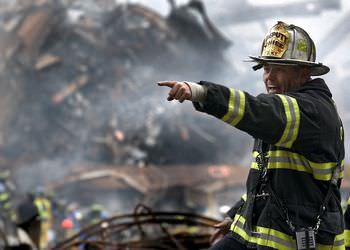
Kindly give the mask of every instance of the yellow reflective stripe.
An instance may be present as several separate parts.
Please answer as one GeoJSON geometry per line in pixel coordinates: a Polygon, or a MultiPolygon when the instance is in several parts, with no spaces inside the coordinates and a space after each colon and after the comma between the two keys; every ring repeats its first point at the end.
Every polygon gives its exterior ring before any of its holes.
{"type": "Polygon", "coordinates": [[[236,90],[236,94],[238,92],[239,94],[240,99],[239,99],[240,101],[239,102],[238,113],[235,119],[232,121],[231,125],[235,126],[236,125],[240,122],[244,115],[245,109],[245,95],[243,91],[237,91],[236,90]]]}
{"type": "Polygon", "coordinates": [[[6,193],[0,193],[0,200],[1,202],[5,201],[9,199],[9,193],[5,192],[6,193]]]}
{"type": "Polygon", "coordinates": [[[228,110],[227,112],[222,118],[223,121],[233,126],[237,125],[241,120],[243,117],[245,109],[245,95],[243,91],[238,90],[230,89],[230,95],[228,103],[228,110]]]}
{"type": "Polygon", "coordinates": [[[339,174],[339,178],[343,178],[344,176],[344,169],[345,165],[345,161],[344,158],[341,162],[341,170],[339,174]]]}
{"type": "Polygon", "coordinates": [[[247,194],[246,193],[242,195],[241,198],[242,200],[246,201],[247,199],[247,194]]]}
{"type": "Polygon", "coordinates": [[[39,214],[41,218],[46,219],[50,217],[50,213],[51,205],[50,201],[43,199],[36,199],[34,202],[38,210],[39,214]]]}
{"type": "Polygon", "coordinates": [[[2,207],[3,207],[3,209],[7,210],[11,208],[11,203],[9,202],[5,202],[7,203],[4,203],[2,207]]]}
{"type": "Polygon", "coordinates": [[[342,142],[343,140],[343,126],[340,126],[340,138],[342,142]]]}
{"type": "MultiPolygon", "coordinates": [[[[253,226],[253,232],[246,232],[243,228],[245,222],[245,218],[237,213],[231,226],[231,231],[232,231],[242,237],[245,241],[259,245],[264,246],[271,247],[276,249],[285,250],[292,250],[296,249],[296,243],[292,236],[273,229],[257,226],[253,226]]],[[[334,245],[327,245],[317,244],[316,249],[321,250],[326,250],[330,249],[337,250],[345,250],[344,241],[344,233],[335,236],[334,245]]],[[[347,240],[345,236],[345,244],[347,240]]],[[[349,235],[350,237],[350,230],[349,235]]]]}
{"type": "Polygon", "coordinates": [[[0,169],[0,179],[5,179],[9,178],[10,174],[10,171],[6,170],[8,171],[1,171],[0,169]]]}
{"type": "Polygon", "coordinates": [[[336,236],[333,245],[328,245],[316,244],[316,249],[319,250],[345,250],[346,244],[345,246],[344,233],[341,234],[337,235],[336,236]]]}
{"type": "Polygon", "coordinates": [[[280,139],[276,144],[278,146],[289,148],[291,148],[298,135],[300,123],[300,112],[298,104],[295,98],[289,97],[291,96],[282,95],[278,94],[283,104],[286,117],[286,123],[284,131],[281,138],[280,139]]]}
{"type": "MultiPolygon", "coordinates": [[[[350,205],[350,196],[347,201],[347,204],[350,205]]],[[[349,207],[349,209],[350,209],[350,208],[349,207]]]]}
{"type": "Polygon", "coordinates": [[[255,151],[253,151],[252,154],[253,159],[251,163],[251,166],[249,166],[253,169],[259,170],[256,160],[257,155],[258,157],[259,152],[255,151]]]}
{"type": "Polygon", "coordinates": [[[252,236],[248,235],[248,234],[243,228],[243,226],[239,226],[239,222],[240,223],[244,224],[245,220],[243,217],[237,214],[236,213],[235,219],[238,215],[238,220],[233,220],[235,221],[231,224],[231,230],[239,235],[245,240],[252,243],[256,243],[256,238],[252,236]],[[241,221],[241,218],[244,219],[244,222],[241,221]]]}
{"type": "Polygon", "coordinates": [[[226,122],[232,114],[233,113],[234,101],[234,90],[232,89],[230,89],[230,95],[228,105],[228,110],[227,112],[222,118],[223,121],[226,122]]]}
{"type": "Polygon", "coordinates": [[[344,237],[345,245],[346,247],[350,247],[350,230],[346,229],[344,232],[344,237]]]}
{"type": "Polygon", "coordinates": [[[261,227],[254,227],[254,232],[251,232],[250,234],[243,229],[243,226],[245,222],[245,218],[238,214],[235,217],[234,221],[231,226],[231,230],[243,238],[245,241],[259,245],[271,247],[276,249],[287,250],[294,250],[296,245],[296,244],[292,237],[288,235],[273,229],[261,227]]]}
{"type": "Polygon", "coordinates": [[[46,210],[50,210],[51,208],[51,202],[49,200],[45,199],[44,201],[43,199],[43,203],[46,210]]]}
{"type": "Polygon", "coordinates": [[[256,227],[256,231],[262,233],[257,241],[257,244],[266,246],[271,247],[277,249],[295,249],[296,243],[293,239],[293,237],[273,229],[261,227],[256,227]]]}
{"type": "MultiPolygon", "coordinates": [[[[322,180],[326,181],[331,179],[334,168],[337,166],[337,162],[316,163],[308,160],[303,156],[299,154],[292,152],[281,150],[277,150],[273,151],[268,151],[268,156],[269,160],[268,165],[268,169],[288,169],[305,172],[313,175],[315,179],[322,180]]],[[[259,153],[255,150],[253,153],[253,160],[251,166],[251,168],[255,169],[259,169],[256,161],[256,157],[259,153]]],[[[344,175],[344,159],[341,162],[341,170],[339,176],[341,179],[344,175]]]]}

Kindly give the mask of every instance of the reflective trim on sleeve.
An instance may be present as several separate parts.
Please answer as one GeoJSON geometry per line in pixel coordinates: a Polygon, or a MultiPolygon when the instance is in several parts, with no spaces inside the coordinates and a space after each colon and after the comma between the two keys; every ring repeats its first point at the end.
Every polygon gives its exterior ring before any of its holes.
{"type": "MultiPolygon", "coordinates": [[[[269,160],[268,165],[268,169],[288,169],[298,171],[306,172],[312,174],[315,179],[325,181],[329,181],[332,177],[332,173],[334,169],[337,165],[337,162],[332,162],[318,163],[307,160],[304,156],[296,153],[282,150],[277,150],[273,151],[268,151],[268,156],[269,160]]],[[[253,160],[251,166],[251,168],[255,169],[259,169],[256,161],[256,157],[259,153],[255,150],[253,153],[253,160]]],[[[341,170],[338,178],[343,178],[344,174],[344,158],[341,163],[341,170]]]]}
{"type": "Polygon", "coordinates": [[[247,200],[247,194],[246,193],[242,195],[241,198],[244,202],[245,201],[247,200]]]}
{"type": "MultiPolygon", "coordinates": [[[[282,250],[292,250],[296,249],[296,243],[292,236],[271,228],[256,226],[253,227],[253,231],[248,232],[244,229],[245,219],[242,215],[236,214],[236,215],[230,229],[237,234],[247,242],[262,246],[273,247],[271,248],[282,250]]],[[[339,234],[341,235],[336,235],[333,245],[327,245],[317,244],[316,249],[323,250],[330,249],[343,250],[345,249],[344,242],[344,234],[339,234]]]]}
{"type": "Polygon", "coordinates": [[[343,141],[344,135],[344,133],[343,126],[340,126],[340,137],[341,141],[343,141]]]}
{"type": "Polygon", "coordinates": [[[282,95],[278,94],[277,96],[279,96],[283,104],[286,117],[286,123],[284,131],[281,138],[280,139],[276,144],[278,146],[289,148],[291,148],[298,135],[300,123],[300,113],[299,106],[295,98],[289,97],[291,96],[282,95]]]}
{"type": "Polygon", "coordinates": [[[237,125],[240,122],[244,115],[245,109],[245,95],[243,91],[238,90],[230,89],[230,95],[228,105],[228,110],[227,112],[222,118],[223,121],[233,126],[237,125]]]}

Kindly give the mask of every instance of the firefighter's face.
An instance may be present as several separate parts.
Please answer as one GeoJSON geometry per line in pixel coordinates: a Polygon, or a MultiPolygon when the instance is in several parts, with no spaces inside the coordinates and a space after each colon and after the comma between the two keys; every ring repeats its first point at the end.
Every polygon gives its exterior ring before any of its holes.
{"type": "Polygon", "coordinates": [[[297,66],[269,64],[264,64],[263,80],[265,84],[266,89],[269,94],[282,94],[296,89],[302,86],[309,77],[308,70],[304,68],[297,66]]]}

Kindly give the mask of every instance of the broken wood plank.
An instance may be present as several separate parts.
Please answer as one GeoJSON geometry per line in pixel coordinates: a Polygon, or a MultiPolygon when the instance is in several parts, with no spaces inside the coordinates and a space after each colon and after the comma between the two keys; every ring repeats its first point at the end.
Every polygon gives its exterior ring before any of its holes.
{"type": "Polygon", "coordinates": [[[60,57],[57,56],[52,54],[45,54],[41,56],[40,56],[37,60],[35,64],[34,68],[39,71],[54,65],[61,61],[60,57]]]}
{"type": "Polygon", "coordinates": [[[17,36],[20,38],[22,46],[20,51],[27,57],[25,63],[32,65],[40,54],[40,50],[57,24],[61,19],[60,10],[52,6],[49,8],[39,8],[34,11],[30,14],[25,17],[19,26],[16,32],[17,36]]]}
{"type": "Polygon", "coordinates": [[[61,102],[69,96],[71,95],[88,82],[89,78],[86,74],[79,76],[77,80],[65,87],[57,93],[52,97],[52,101],[55,103],[59,103],[61,102]]]}

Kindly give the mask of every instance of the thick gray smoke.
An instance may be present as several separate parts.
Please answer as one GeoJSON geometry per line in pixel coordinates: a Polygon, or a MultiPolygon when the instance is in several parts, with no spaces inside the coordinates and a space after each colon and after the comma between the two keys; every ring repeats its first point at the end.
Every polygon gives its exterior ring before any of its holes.
{"type": "MultiPolygon", "coordinates": [[[[204,1],[209,18],[232,44],[227,50],[218,50],[216,46],[202,47],[200,41],[194,46],[189,44],[186,35],[165,39],[158,47],[158,33],[137,31],[133,25],[134,19],[127,26],[135,31],[121,39],[124,33],[118,33],[123,19],[112,13],[104,14],[112,6],[125,1],[97,1],[105,3],[100,5],[93,1],[64,1],[69,7],[64,25],[50,36],[43,50],[60,56],[64,60],[58,65],[38,74],[25,71],[5,76],[9,82],[15,77],[19,83],[8,85],[21,90],[16,92],[19,101],[12,107],[12,111],[18,113],[10,119],[11,126],[5,130],[10,136],[4,138],[7,144],[6,153],[10,159],[25,158],[17,161],[17,181],[21,190],[32,190],[37,185],[44,185],[70,174],[70,168],[76,162],[93,162],[97,164],[146,164],[155,165],[198,164],[220,164],[225,163],[249,166],[251,137],[208,116],[194,111],[191,104],[168,103],[166,99],[168,89],[156,87],[156,82],[162,80],[187,80],[191,81],[208,80],[244,90],[254,95],[264,91],[260,72],[253,72],[249,63],[243,62],[249,55],[257,55],[266,30],[279,20],[305,27],[314,40],[319,52],[317,60],[331,67],[331,71],[325,78],[333,93],[345,126],[347,149],[350,149],[348,138],[350,126],[349,101],[350,88],[348,84],[350,75],[347,69],[350,64],[349,52],[349,1],[316,1],[310,0],[290,2],[246,0],[235,1],[211,0],[204,1]],[[53,97],[65,86],[86,75],[90,76],[85,86],[59,103],[53,102],[53,97]],[[82,15],[90,16],[98,25],[95,33],[87,33],[82,28],[78,31],[69,29],[82,15]],[[123,141],[117,146],[128,153],[119,157],[114,155],[113,133],[117,131],[122,132],[123,141]],[[101,37],[106,42],[96,46],[95,37],[101,37]],[[147,51],[137,58],[137,49],[147,51]],[[123,50],[115,52],[118,46],[126,46],[123,50]],[[140,39],[144,34],[148,39],[140,39]]],[[[169,13],[170,8],[167,0],[126,1],[141,3],[157,11],[165,18],[169,13]]],[[[179,6],[189,1],[175,1],[179,6]]],[[[142,22],[142,27],[147,28],[149,24],[142,22]]],[[[348,153],[345,162],[350,162],[348,153]]]]}

